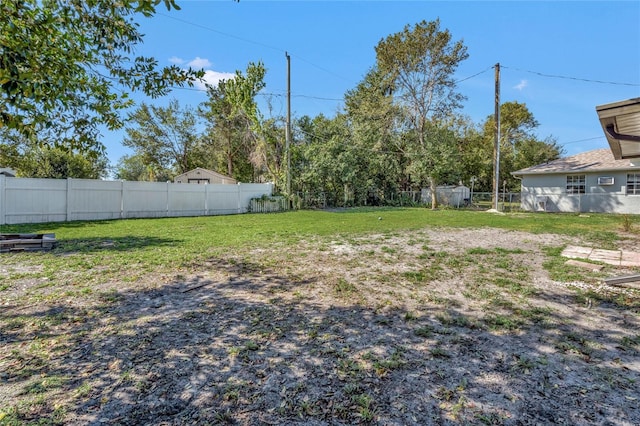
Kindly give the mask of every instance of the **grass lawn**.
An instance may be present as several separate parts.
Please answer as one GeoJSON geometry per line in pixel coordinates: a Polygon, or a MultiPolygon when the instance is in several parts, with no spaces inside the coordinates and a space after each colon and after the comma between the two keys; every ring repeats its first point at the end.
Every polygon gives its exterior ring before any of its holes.
{"type": "Polygon", "coordinates": [[[636,381],[640,379],[640,291],[602,286],[602,277],[639,272],[603,264],[600,271],[567,266],[560,253],[567,244],[607,249],[640,247],[640,217],[594,214],[495,214],[474,211],[378,208],[205,217],[38,224],[0,227],[0,233],[55,233],[58,245],[50,252],[0,254],[0,424],[314,424],[637,424],[640,420],[636,381]]]}
{"type": "MultiPolygon", "coordinates": [[[[424,228],[475,228],[490,227],[528,232],[536,234],[546,233],[578,236],[601,248],[612,248],[616,246],[618,233],[629,219],[619,215],[533,214],[520,213],[502,215],[471,211],[443,210],[433,211],[421,208],[375,209],[362,208],[336,212],[322,211],[299,211],[277,214],[123,220],[22,225],[4,225],[0,227],[1,233],[55,233],[60,248],[52,254],[26,255],[46,265],[59,263],[59,267],[70,267],[66,258],[61,263],[57,253],[70,252],[97,263],[119,269],[134,263],[175,268],[203,259],[219,251],[236,250],[278,242],[295,244],[298,240],[314,236],[329,237],[333,235],[346,236],[367,233],[390,233],[398,231],[409,231],[424,228]]],[[[640,219],[633,218],[636,227],[640,226],[640,219]]]]}

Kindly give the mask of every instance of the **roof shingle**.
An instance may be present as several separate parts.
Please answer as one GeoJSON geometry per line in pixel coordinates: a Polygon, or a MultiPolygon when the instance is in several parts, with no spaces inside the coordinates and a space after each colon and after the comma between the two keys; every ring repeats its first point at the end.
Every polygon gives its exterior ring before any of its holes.
{"type": "Polygon", "coordinates": [[[609,148],[604,148],[590,151],[548,162],[512,172],[512,174],[516,176],[532,174],[569,173],[607,171],[640,170],[640,163],[634,164],[628,159],[615,160],[613,155],[609,148]]]}

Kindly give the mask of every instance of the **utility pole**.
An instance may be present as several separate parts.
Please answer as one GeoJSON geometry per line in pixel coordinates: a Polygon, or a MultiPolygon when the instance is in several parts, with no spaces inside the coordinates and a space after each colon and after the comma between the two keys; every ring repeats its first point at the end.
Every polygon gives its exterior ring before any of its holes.
{"type": "Polygon", "coordinates": [[[498,62],[495,66],[495,114],[494,118],[495,126],[495,136],[493,158],[494,173],[493,186],[493,208],[498,211],[499,187],[500,183],[499,180],[500,176],[499,172],[500,166],[500,65],[498,62]]]}
{"type": "Polygon", "coordinates": [[[290,57],[286,51],[285,54],[287,61],[287,112],[285,136],[286,136],[285,146],[286,158],[286,195],[289,201],[289,207],[292,201],[291,192],[291,174],[290,170],[291,166],[290,143],[291,135],[291,102],[290,79],[290,57]]]}

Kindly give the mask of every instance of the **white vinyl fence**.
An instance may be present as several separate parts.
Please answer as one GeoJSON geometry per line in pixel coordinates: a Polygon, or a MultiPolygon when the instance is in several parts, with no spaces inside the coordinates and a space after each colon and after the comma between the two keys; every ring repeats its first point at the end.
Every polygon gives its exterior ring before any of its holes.
{"type": "Polygon", "coordinates": [[[9,224],[133,218],[220,215],[244,213],[248,211],[251,199],[272,195],[273,184],[239,184],[235,185],[217,184],[204,185],[148,182],[108,181],[81,179],[48,179],[14,178],[0,175],[0,224],[9,224]]]}

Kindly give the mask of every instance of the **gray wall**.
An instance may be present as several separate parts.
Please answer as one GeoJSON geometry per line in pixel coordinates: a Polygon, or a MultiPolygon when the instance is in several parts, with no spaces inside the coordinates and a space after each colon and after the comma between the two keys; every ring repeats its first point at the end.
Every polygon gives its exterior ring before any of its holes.
{"type": "Polygon", "coordinates": [[[523,210],[532,211],[542,211],[541,200],[546,199],[546,211],[552,212],[603,213],[640,214],[640,195],[626,195],[627,172],[600,172],[598,173],[585,173],[585,194],[566,194],[566,174],[526,175],[522,177],[522,191],[521,206],[523,210]],[[598,177],[614,177],[614,185],[598,185],[598,177]]]}
{"type": "Polygon", "coordinates": [[[0,175],[0,224],[34,223],[85,220],[215,215],[244,213],[248,211],[250,199],[272,194],[273,184],[202,185],[147,182],[108,181],[81,179],[68,179],[64,180],[48,179],[12,178],[0,175]]]}

